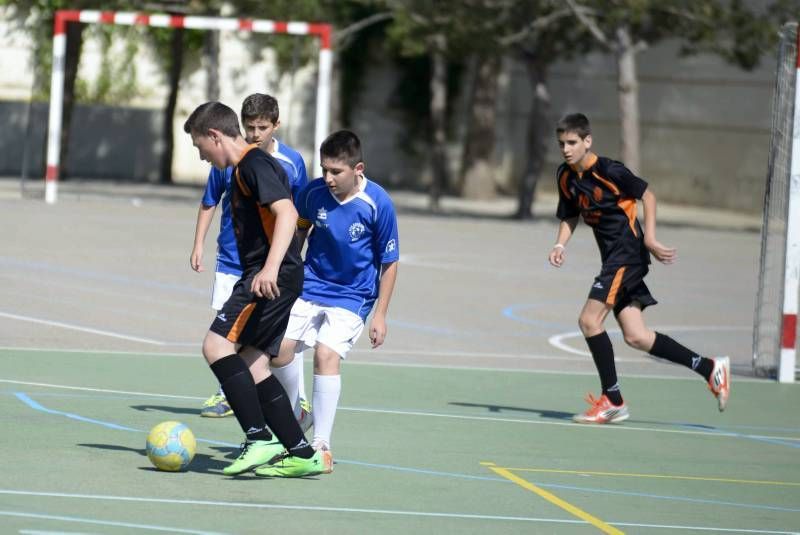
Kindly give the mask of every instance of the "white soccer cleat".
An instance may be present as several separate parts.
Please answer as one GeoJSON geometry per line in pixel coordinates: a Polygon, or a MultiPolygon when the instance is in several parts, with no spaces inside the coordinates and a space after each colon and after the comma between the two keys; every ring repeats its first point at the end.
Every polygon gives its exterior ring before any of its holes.
{"type": "Polygon", "coordinates": [[[726,356],[713,358],[714,366],[708,382],[708,387],[717,399],[720,412],[724,411],[727,405],[730,392],[730,358],[726,356]]]}

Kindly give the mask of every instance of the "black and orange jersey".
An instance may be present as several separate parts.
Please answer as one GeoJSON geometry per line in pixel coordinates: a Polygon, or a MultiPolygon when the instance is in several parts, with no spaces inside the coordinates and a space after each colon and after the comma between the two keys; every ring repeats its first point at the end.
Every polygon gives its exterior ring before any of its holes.
{"type": "Polygon", "coordinates": [[[560,166],[557,172],[559,199],[557,217],[561,220],[570,219],[581,215],[585,223],[592,227],[604,266],[650,264],[649,252],[644,245],[643,232],[637,217],[637,202],[647,189],[647,182],[635,175],[620,162],[591,154],[594,160],[581,174],[565,163],[560,166]]]}
{"type": "MultiPolygon", "coordinates": [[[[290,187],[286,173],[279,162],[273,157],[258,149],[256,145],[250,145],[234,168],[233,175],[234,184],[231,189],[231,207],[234,231],[243,271],[243,278],[262,269],[268,256],[275,226],[275,217],[268,207],[273,203],[283,199],[291,200],[290,187]]],[[[297,239],[293,238],[281,264],[278,276],[278,285],[298,292],[302,291],[303,275],[303,266],[297,239]]]]}

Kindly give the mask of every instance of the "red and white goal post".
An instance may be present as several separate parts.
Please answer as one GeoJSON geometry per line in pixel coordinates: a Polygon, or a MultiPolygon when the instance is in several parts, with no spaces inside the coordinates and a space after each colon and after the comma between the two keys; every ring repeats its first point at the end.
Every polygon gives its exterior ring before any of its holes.
{"type": "Polygon", "coordinates": [[[761,253],[753,336],[753,367],[757,375],[775,377],[778,381],[787,383],[794,382],[797,374],[798,306],[800,299],[800,54],[800,34],[797,23],[789,23],[782,28],[778,54],[777,74],[772,113],[772,130],[761,239],[761,253]]]}
{"type": "Polygon", "coordinates": [[[49,205],[57,201],[58,176],[64,90],[64,77],[67,24],[71,22],[124,25],[137,25],[155,27],[219,31],[223,30],[273,34],[310,35],[319,38],[318,78],[314,140],[314,170],[319,167],[318,148],[329,132],[332,65],[332,52],[331,47],[332,27],[325,23],[287,22],[241,18],[209,17],[85,10],[57,10],[55,14],[53,44],[53,56],[48,130],[45,187],[45,200],[49,205]]]}

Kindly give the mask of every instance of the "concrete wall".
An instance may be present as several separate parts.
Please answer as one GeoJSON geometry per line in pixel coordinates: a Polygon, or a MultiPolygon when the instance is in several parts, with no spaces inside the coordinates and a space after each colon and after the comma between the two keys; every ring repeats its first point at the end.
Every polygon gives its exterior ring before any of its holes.
{"type": "MultiPolygon", "coordinates": [[[[119,179],[156,182],[159,178],[159,162],[163,149],[160,137],[162,114],[148,109],[77,105],[75,109],[71,131],[70,148],[66,163],[67,175],[84,178],[119,179]]],[[[30,129],[26,131],[28,104],[24,102],[0,102],[0,116],[7,118],[6,127],[0,130],[0,175],[19,176],[23,167],[23,155],[27,161],[28,178],[40,179],[44,176],[45,148],[48,108],[46,103],[35,103],[30,110],[30,129]]]]}
{"type": "MultiPolygon", "coordinates": [[[[638,170],[662,200],[758,213],[762,206],[769,145],[775,57],[765,57],[754,73],[727,66],[716,56],[679,57],[676,43],[665,43],[639,54],[642,169],[638,170]]],[[[156,181],[162,147],[158,136],[165,93],[163,74],[145,49],[136,59],[142,94],[133,107],[77,106],[67,170],[74,176],[156,181]]],[[[428,133],[422,125],[404,125],[392,97],[397,83],[397,71],[376,52],[364,80],[351,125],[364,140],[368,174],[391,187],[418,187],[431,181],[426,153],[428,133]],[[413,138],[417,153],[412,155],[402,149],[400,137],[413,138]]],[[[277,135],[301,151],[309,167],[314,153],[313,139],[316,66],[310,64],[294,73],[278,73],[273,53],[234,33],[221,33],[221,100],[238,111],[243,97],[255,91],[273,93],[281,102],[283,126],[277,135]]],[[[556,64],[551,68],[552,124],[566,112],[583,111],[592,119],[596,151],[617,159],[619,146],[618,111],[614,60],[607,55],[593,54],[573,62],[556,64]]],[[[0,111],[7,120],[0,137],[0,174],[19,174],[25,138],[25,101],[31,88],[30,45],[24,34],[3,23],[4,8],[0,8],[0,111]]],[[[498,108],[495,186],[498,192],[513,193],[526,159],[525,133],[530,89],[523,66],[508,58],[501,75],[498,108]]],[[[191,65],[181,84],[181,94],[175,118],[175,154],[173,170],[176,181],[203,182],[209,166],[199,161],[188,137],[182,131],[182,123],[194,107],[205,100],[205,75],[201,65],[191,65]]],[[[28,147],[30,176],[43,175],[44,132],[47,112],[43,104],[34,105],[28,147]]],[[[102,50],[89,38],[81,62],[81,78],[94,77],[102,50]]],[[[539,187],[554,191],[553,173],[560,160],[554,138],[539,187]]],[[[461,155],[457,142],[451,148],[452,170],[457,170],[461,155]]],[[[462,124],[466,111],[459,103],[455,125],[462,124]]],[[[317,169],[309,169],[309,176],[317,176],[317,169]]]]}

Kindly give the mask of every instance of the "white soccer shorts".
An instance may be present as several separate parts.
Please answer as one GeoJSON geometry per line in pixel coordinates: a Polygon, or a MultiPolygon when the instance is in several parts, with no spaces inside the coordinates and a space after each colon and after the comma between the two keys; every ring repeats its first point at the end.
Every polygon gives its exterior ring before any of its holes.
{"type": "Polygon", "coordinates": [[[216,311],[221,310],[226,301],[230,298],[234,285],[238,282],[241,277],[240,276],[221,272],[216,272],[212,289],[211,302],[211,307],[216,311]]]}
{"type": "Polygon", "coordinates": [[[343,308],[323,305],[298,298],[293,305],[285,338],[300,341],[303,346],[297,351],[315,347],[316,343],[321,343],[333,349],[340,357],[344,359],[362,333],[364,326],[363,320],[357,315],[343,308]]]}

